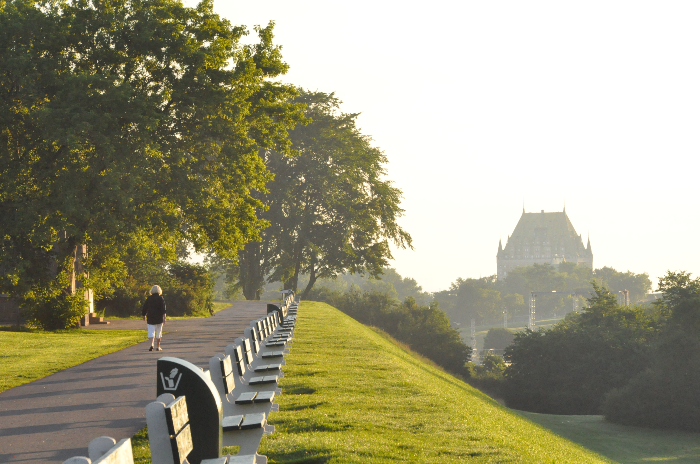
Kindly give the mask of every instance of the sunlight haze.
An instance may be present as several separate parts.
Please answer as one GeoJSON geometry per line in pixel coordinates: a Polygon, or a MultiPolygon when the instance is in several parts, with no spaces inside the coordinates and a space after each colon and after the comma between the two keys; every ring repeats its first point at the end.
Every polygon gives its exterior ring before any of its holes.
{"type": "Polygon", "coordinates": [[[589,233],[596,267],[611,266],[620,271],[649,272],[653,282],[668,269],[700,273],[700,248],[694,239],[698,222],[697,197],[700,103],[700,27],[700,3],[687,2],[387,2],[267,1],[249,2],[216,0],[214,9],[233,23],[252,26],[275,20],[275,40],[291,70],[282,80],[313,90],[337,93],[346,112],[360,112],[359,125],[389,157],[388,176],[404,192],[402,225],[413,237],[415,250],[396,250],[392,264],[401,275],[415,278],[428,292],[446,289],[454,279],[494,275],[499,237],[505,244],[523,212],[559,211],[564,207],[585,244],[589,233]]]}

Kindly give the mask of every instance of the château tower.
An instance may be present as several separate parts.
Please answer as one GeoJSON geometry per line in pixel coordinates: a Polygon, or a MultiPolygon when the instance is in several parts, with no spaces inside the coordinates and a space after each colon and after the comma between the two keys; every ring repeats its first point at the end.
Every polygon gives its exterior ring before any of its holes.
{"type": "Polygon", "coordinates": [[[548,263],[555,265],[565,262],[572,262],[593,268],[593,257],[589,238],[585,248],[580,234],[577,234],[564,209],[562,212],[554,212],[526,213],[523,207],[523,213],[511,236],[510,235],[504,249],[500,240],[497,256],[497,274],[498,280],[504,279],[510,270],[517,267],[548,263]]]}

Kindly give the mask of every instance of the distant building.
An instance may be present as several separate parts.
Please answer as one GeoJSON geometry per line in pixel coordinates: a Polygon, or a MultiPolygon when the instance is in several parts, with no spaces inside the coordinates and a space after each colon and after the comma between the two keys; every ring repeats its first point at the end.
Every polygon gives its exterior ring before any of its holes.
{"type": "Polygon", "coordinates": [[[517,267],[548,263],[555,265],[565,262],[572,262],[593,268],[593,257],[590,242],[584,247],[581,236],[577,234],[564,209],[562,212],[554,212],[526,213],[524,209],[522,215],[511,236],[510,235],[504,249],[500,240],[497,256],[497,280],[505,279],[509,271],[517,267]]]}

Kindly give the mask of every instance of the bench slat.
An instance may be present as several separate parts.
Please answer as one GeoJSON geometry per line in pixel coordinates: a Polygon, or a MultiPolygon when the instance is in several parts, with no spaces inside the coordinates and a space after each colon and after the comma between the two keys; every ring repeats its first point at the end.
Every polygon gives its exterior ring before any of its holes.
{"type": "Polygon", "coordinates": [[[224,431],[229,431],[236,430],[240,429],[240,425],[243,419],[243,415],[236,415],[234,416],[224,416],[222,423],[222,427],[224,431]]]}
{"type": "Polygon", "coordinates": [[[241,430],[260,428],[262,428],[265,422],[265,413],[257,413],[255,414],[247,414],[244,419],[240,426],[241,430]]]}
{"type": "Polygon", "coordinates": [[[253,403],[256,396],[257,392],[245,392],[247,393],[243,393],[236,398],[235,403],[238,404],[251,404],[253,403]]]}
{"type": "Polygon", "coordinates": [[[257,395],[254,400],[255,403],[264,403],[269,402],[271,403],[274,399],[275,395],[275,391],[262,391],[257,393],[257,395]]]}

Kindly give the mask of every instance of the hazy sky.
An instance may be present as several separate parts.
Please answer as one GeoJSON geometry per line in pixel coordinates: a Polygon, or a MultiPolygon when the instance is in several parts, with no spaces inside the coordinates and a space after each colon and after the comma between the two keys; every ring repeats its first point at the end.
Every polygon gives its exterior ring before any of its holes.
{"type": "Polygon", "coordinates": [[[591,238],[595,266],[649,273],[654,282],[668,269],[700,272],[700,249],[698,242],[698,154],[700,150],[700,1],[592,1],[582,2],[492,1],[468,2],[308,1],[215,1],[215,10],[235,23],[251,26],[274,20],[276,40],[291,68],[283,80],[314,90],[336,92],[346,112],[360,112],[359,125],[387,153],[389,177],[404,193],[405,216],[400,222],[414,238],[414,251],[396,251],[393,265],[401,275],[413,277],[429,292],[444,289],[458,277],[477,277],[495,274],[498,239],[510,235],[523,211],[560,211],[564,205],[578,233],[591,238]]]}

